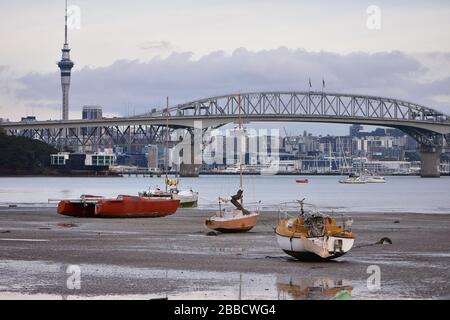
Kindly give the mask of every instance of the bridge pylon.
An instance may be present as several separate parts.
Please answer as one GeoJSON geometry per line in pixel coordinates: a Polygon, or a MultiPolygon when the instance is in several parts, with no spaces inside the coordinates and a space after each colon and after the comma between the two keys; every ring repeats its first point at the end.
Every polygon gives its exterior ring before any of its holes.
{"type": "Polygon", "coordinates": [[[199,177],[200,169],[201,171],[202,157],[201,149],[202,143],[202,133],[201,122],[199,122],[200,128],[194,121],[194,127],[187,128],[183,138],[180,140],[182,141],[177,147],[176,152],[177,150],[182,159],[179,164],[179,171],[180,177],[199,177]]]}
{"type": "Polygon", "coordinates": [[[420,145],[421,170],[421,178],[436,178],[440,177],[440,159],[442,152],[442,147],[438,146],[420,145]]]}

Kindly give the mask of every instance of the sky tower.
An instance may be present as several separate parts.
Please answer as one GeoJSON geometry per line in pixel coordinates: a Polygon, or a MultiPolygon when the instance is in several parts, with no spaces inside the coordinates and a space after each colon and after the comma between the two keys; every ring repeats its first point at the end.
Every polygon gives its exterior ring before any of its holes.
{"type": "Polygon", "coordinates": [[[71,77],[71,70],[75,64],[70,60],[70,51],[68,43],[68,28],[67,21],[68,23],[67,10],[67,0],[66,0],[65,5],[65,40],[64,45],[62,51],[62,58],[58,65],[61,71],[62,98],[62,120],[69,120],[69,92],[71,77]]]}

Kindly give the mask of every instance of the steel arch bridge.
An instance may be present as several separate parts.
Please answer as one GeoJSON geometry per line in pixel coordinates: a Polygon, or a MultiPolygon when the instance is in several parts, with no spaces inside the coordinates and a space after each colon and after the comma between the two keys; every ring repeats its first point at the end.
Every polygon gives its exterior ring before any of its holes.
{"type": "MultiPolygon", "coordinates": [[[[115,135],[134,135],[147,134],[149,138],[158,141],[161,128],[167,125],[171,128],[192,128],[194,120],[202,120],[204,128],[221,126],[238,120],[240,114],[245,122],[310,122],[375,125],[398,128],[411,135],[423,144],[435,145],[440,143],[433,138],[450,134],[450,117],[439,111],[420,105],[402,100],[371,96],[336,93],[312,92],[252,92],[218,96],[194,101],[133,117],[115,118],[105,118],[93,120],[80,120],[19,122],[6,122],[0,123],[0,127],[14,135],[32,133],[39,139],[52,133],[62,136],[62,131],[66,130],[69,136],[76,135],[81,143],[82,138],[91,135],[94,130],[78,130],[82,128],[103,128],[106,136],[113,136],[112,130],[116,128],[115,135]]],[[[58,140],[59,136],[53,136],[52,143],[58,140]]]]}
{"type": "Polygon", "coordinates": [[[171,130],[179,128],[191,129],[195,127],[195,121],[201,120],[202,128],[214,128],[238,121],[240,115],[247,122],[304,122],[358,124],[372,125],[398,128],[415,138],[420,144],[422,153],[439,154],[445,143],[450,141],[450,117],[434,109],[402,100],[375,96],[307,91],[306,92],[274,91],[272,92],[259,92],[241,93],[211,97],[193,101],[138,116],[119,118],[107,118],[92,120],[42,121],[25,123],[21,122],[17,123],[8,122],[0,123],[1,128],[14,135],[25,135],[57,145],[64,141],[72,145],[85,146],[91,144],[103,145],[108,144],[136,144],[162,143],[167,133],[164,127],[168,126],[171,130]]]}
{"type": "Polygon", "coordinates": [[[207,126],[217,126],[236,121],[240,114],[247,122],[267,121],[300,122],[314,122],[379,125],[398,128],[413,136],[422,144],[426,144],[431,146],[438,145],[440,136],[450,134],[450,117],[436,110],[420,105],[402,100],[372,96],[335,93],[313,92],[252,92],[212,97],[190,102],[157,112],[143,115],[143,117],[158,116],[173,118],[194,119],[207,121],[207,126]]]}

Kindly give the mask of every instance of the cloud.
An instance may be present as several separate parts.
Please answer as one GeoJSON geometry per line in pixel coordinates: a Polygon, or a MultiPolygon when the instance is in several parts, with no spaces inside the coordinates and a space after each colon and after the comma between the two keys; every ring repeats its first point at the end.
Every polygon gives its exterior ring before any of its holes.
{"type": "Polygon", "coordinates": [[[143,50],[161,51],[165,51],[174,49],[174,47],[170,42],[166,41],[148,41],[139,45],[138,47],[143,50]]]}
{"type": "MultiPolygon", "coordinates": [[[[96,68],[84,68],[73,73],[71,91],[71,110],[79,112],[82,106],[88,104],[98,104],[103,106],[105,112],[125,115],[134,113],[139,114],[165,105],[165,97],[169,95],[171,105],[205,97],[236,92],[274,90],[308,90],[308,78],[312,79],[313,89],[322,90],[322,76],[326,82],[326,91],[335,92],[369,94],[402,99],[436,108],[450,114],[450,106],[446,97],[450,96],[450,74],[440,74],[434,77],[429,74],[434,71],[426,63],[423,54],[421,59],[401,52],[388,52],[372,53],[356,52],[348,54],[340,54],[329,52],[311,52],[299,49],[295,50],[282,47],[274,50],[251,51],[241,48],[228,55],[221,51],[212,52],[195,60],[190,52],[174,53],[165,58],[155,58],[147,62],[136,60],[120,60],[106,67],[96,68]]],[[[14,80],[21,84],[14,92],[15,98],[22,103],[33,104],[38,111],[40,101],[45,103],[44,108],[58,109],[61,95],[59,75],[57,71],[49,74],[32,73],[14,80]]],[[[450,54],[429,53],[429,60],[436,56],[450,64],[450,54]]],[[[10,118],[17,118],[22,116],[11,111],[10,118]]]]}

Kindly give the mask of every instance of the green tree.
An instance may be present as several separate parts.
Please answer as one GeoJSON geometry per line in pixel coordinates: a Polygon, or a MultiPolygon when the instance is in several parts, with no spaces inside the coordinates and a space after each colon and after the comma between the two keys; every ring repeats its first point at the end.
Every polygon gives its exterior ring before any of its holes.
{"type": "Polygon", "coordinates": [[[4,171],[33,170],[45,168],[50,165],[50,155],[57,152],[57,150],[51,146],[43,142],[22,137],[9,136],[3,133],[0,133],[0,170],[4,171]]]}

